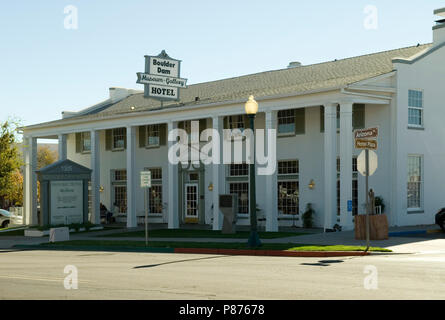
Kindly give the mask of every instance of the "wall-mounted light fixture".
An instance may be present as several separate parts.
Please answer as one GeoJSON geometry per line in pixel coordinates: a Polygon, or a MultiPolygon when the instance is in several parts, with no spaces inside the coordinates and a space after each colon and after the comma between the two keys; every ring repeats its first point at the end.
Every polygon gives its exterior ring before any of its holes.
{"type": "Polygon", "coordinates": [[[103,192],[104,191],[104,187],[102,186],[100,186],[99,189],[100,192],[103,192]]]}
{"type": "Polygon", "coordinates": [[[315,182],[312,178],[308,186],[309,188],[309,189],[313,190],[315,187],[315,182]]]}
{"type": "Polygon", "coordinates": [[[208,189],[211,193],[213,190],[213,183],[210,183],[208,187],[208,189]]]}
{"type": "Polygon", "coordinates": [[[135,110],[135,108],[136,107],[132,106],[131,105],[130,110],[134,111],[132,110],[135,110]]]}

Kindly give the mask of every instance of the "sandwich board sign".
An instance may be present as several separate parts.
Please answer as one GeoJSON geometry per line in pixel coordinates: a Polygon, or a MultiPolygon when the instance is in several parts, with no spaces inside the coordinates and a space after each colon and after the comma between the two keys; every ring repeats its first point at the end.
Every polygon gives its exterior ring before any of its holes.
{"type": "Polygon", "coordinates": [[[145,73],[141,72],[137,73],[137,83],[144,85],[144,96],[148,98],[153,98],[161,101],[175,100],[179,100],[180,88],[186,88],[187,79],[180,78],[180,71],[181,61],[168,56],[164,49],[158,56],[145,56],[145,73]]]}

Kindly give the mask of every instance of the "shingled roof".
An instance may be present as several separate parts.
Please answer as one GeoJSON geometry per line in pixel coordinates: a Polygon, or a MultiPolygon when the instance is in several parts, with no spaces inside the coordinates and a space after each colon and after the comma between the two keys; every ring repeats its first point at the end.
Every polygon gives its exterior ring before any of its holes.
{"type": "MultiPolygon", "coordinates": [[[[391,72],[394,68],[392,60],[396,58],[408,58],[430,48],[432,44],[426,44],[339,60],[304,66],[279,70],[263,72],[249,75],[226,79],[189,85],[187,89],[181,89],[179,101],[168,102],[164,103],[164,107],[206,104],[241,100],[252,94],[257,98],[284,95],[301,94],[339,88],[363,80],[391,72]]],[[[132,95],[92,114],[73,116],[77,118],[99,118],[114,115],[156,109],[160,107],[160,101],[144,97],[143,92],[132,95]]],[[[63,119],[55,122],[64,121],[63,119]]]]}

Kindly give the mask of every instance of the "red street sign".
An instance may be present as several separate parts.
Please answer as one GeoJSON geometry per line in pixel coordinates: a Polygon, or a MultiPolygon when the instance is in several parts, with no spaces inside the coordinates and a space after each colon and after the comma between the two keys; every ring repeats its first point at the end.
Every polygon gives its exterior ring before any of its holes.
{"type": "Polygon", "coordinates": [[[371,128],[356,130],[354,132],[355,139],[362,139],[373,138],[377,138],[379,134],[379,130],[378,127],[374,127],[376,128],[371,128]]]}

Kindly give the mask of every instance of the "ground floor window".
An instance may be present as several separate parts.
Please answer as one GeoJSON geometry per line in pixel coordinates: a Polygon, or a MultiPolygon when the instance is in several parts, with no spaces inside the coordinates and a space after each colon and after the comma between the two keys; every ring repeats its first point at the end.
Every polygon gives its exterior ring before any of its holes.
{"type": "Polygon", "coordinates": [[[127,171],[123,169],[121,170],[112,170],[111,172],[112,192],[113,190],[112,199],[112,207],[114,208],[113,213],[127,213],[127,188],[126,184],[127,180],[127,171]]]}
{"type": "Polygon", "coordinates": [[[352,182],[352,213],[354,216],[358,214],[358,182],[355,178],[352,182]]]}
{"type": "MultiPolygon", "coordinates": [[[[353,178],[352,183],[352,214],[357,216],[358,212],[358,180],[353,178]]],[[[337,180],[337,215],[340,216],[341,212],[341,202],[340,185],[340,180],[337,180]]]]}
{"type": "Polygon", "coordinates": [[[125,186],[114,186],[114,206],[118,208],[119,209],[119,213],[126,213],[127,211],[127,187],[125,186]]]}
{"type": "Polygon", "coordinates": [[[238,213],[241,214],[248,214],[249,212],[249,183],[247,182],[232,182],[234,183],[229,183],[229,193],[232,194],[236,194],[238,197],[238,213]]]}
{"type": "Polygon", "coordinates": [[[163,214],[163,200],[162,195],[163,197],[162,188],[162,168],[144,168],[151,172],[152,185],[149,189],[149,214],[163,214]]]}
{"type": "MultiPolygon", "coordinates": [[[[353,173],[352,188],[352,214],[357,216],[358,212],[358,184],[357,175],[358,171],[357,166],[357,157],[354,156],[352,159],[352,169],[353,173]]],[[[340,159],[341,158],[337,157],[336,165],[337,171],[337,189],[336,187],[337,195],[337,215],[340,216],[341,212],[341,205],[340,178],[340,159]]]]}
{"type": "Polygon", "coordinates": [[[407,209],[422,209],[422,195],[423,181],[422,156],[418,155],[409,155],[408,158],[408,171],[407,194],[407,209]]]}
{"type": "Polygon", "coordinates": [[[295,215],[299,214],[299,185],[298,181],[278,181],[278,213],[282,215],[295,215]]]}
{"type": "Polygon", "coordinates": [[[299,161],[295,159],[291,160],[282,160],[278,161],[278,165],[277,188],[278,193],[277,197],[278,213],[281,215],[299,215],[299,161]]]}

